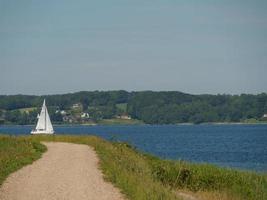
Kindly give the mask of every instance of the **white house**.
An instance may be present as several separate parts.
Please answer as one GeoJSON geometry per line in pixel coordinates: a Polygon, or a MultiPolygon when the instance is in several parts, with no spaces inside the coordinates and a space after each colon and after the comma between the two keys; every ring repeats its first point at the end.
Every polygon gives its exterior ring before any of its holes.
{"type": "Polygon", "coordinates": [[[131,118],[131,116],[124,114],[116,116],[117,119],[125,119],[130,120],[131,118]]]}
{"type": "Polygon", "coordinates": [[[89,118],[90,117],[89,113],[82,113],[81,116],[81,118],[89,118]]]}
{"type": "Polygon", "coordinates": [[[80,103],[76,103],[72,105],[73,110],[74,109],[83,107],[82,106],[82,104],[80,103]]]}
{"type": "Polygon", "coordinates": [[[65,110],[56,110],[55,113],[60,113],[62,115],[66,115],[67,114],[65,110]]]}
{"type": "Polygon", "coordinates": [[[67,114],[65,110],[62,110],[60,111],[61,115],[66,115],[67,114]]]}

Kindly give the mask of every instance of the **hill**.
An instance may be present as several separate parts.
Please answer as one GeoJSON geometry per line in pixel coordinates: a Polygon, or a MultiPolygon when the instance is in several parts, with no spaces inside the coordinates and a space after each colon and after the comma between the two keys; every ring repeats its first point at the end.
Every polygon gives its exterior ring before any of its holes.
{"type": "Polygon", "coordinates": [[[149,124],[165,124],[188,123],[223,122],[253,122],[266,121],[266,117],[262,117],[267,113],[267,94],[265,93],[254,95],[249,94],[233,95],[220,94],[216,95],[193,95],[175,91],[154,92],[154,91],[129,92],[121,90],[119,91],[85,91],[73,93],[57,95],[45,95],[41,96],[27,95],[0,95],[0,123],[5,124],[11,123],[14,124],[31,124],[35,123],[37,114],[44,98],[46,99],[51,118],[55,123],[98,123],[107,119],[125,119],[123,121],[139,120],[149,124]]]}

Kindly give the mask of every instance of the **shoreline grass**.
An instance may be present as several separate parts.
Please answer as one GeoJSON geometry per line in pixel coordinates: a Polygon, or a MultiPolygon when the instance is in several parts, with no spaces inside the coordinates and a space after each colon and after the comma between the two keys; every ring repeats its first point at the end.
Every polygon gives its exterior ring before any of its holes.
{"type": "MultiPolygon", "coordinates": [[[[12,137],[8,136],[0,137],[1,142],[0,144],[8,142],[7,140],[19,140],[18,145],[15,145],[16,151],[24,151],[25,146],[24,143],[29,144],[40,145],[39,141],[50,141],[67,142],[90,145],[94,148],[100,160],[100,166],[106,179],[122,190],[129,200],[179,199],[175,193],[178,191],[187,191],[197,196],[201,196],[201,199],[214,199],[220,196],[220,199],[243,200],[262,200],[267,199],[267,175],[259,174],[252,172],[248,172],[222,168],[206,164],[194,164],[187,162],[162,160],[156,157],[147,154],[141,153],[126,143],[108,142],[103,139],[93,136],[51,135],[53,136],[26,136],[12,137]]],[[[17,143],[13,141],[9,143],[17,143]]]]}
{"type": "MultiPolygon", "coordinates": [[[[187,126],[212,125],[238,125],[267,125],[267,121],[259,121],[255,122],[251,121],[233,122],[205,122],[197,124],[189,122],[187,123],[183,123],[163,124],[149,124],[137,119],[116,119],[112,118],[114,119],[105,119],[98,121],[100,122],[93,123],[95,122],[75,123],[53,123],[54,126],[94,126],[111,125],[109,126],[116,125],[136,125],[136,126],[140,125],[163,126],[167,125],[174,126],[187,126]]],[[[15,123],[7,122],[0,125],[5,126],[34,126],[37,124],[21,124],[15,123]]]]}
{"type": "Polygon", "coordinates": [[[18,170],[19,169],[25,165],[30,164],[34,161],[41,157],[42,153],[46,151],[46,147],[39,142],[35,141],[33,141],[29,138],[25,138],[10,136],[6,136],[0,135],[0,185],[1,185],[7,176],[11,173],[18,170]]]}

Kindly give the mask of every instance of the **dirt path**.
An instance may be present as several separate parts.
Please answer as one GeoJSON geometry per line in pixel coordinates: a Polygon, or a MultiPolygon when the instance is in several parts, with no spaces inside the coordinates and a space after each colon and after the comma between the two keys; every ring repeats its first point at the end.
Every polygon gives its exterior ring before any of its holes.
{"type": "Polygon", "coordinates": [[[176,192],[176,195],[184,200],[200,200],[190,194],[183,192],[176,192]]]}
{"type": "Polygon", "coordinates": [[[119,190],[111,184],[104,181],[101,171],[98,168],[98,159],[96,154],[93,149],[86,145],[82,145],[66,143],[54,143],[43,143],[48,147],[48,151],[43,154],[42,158],[12,174],[9,176],[0,189],[0,199],[3,200],[78,200],[122,200],[123,197],[119,190]]]}

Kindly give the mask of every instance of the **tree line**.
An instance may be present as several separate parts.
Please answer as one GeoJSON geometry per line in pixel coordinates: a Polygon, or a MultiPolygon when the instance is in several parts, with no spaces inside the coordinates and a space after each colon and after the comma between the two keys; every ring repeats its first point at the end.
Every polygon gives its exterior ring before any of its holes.
{"type": "Polygon", "coordinates": [[[46,99],[49,109],[52,110],[51,115],[52,120],[61,121],[60,115],[55,113],[54,110],[68,110],[73,104],[80,103],[84,112],[91,112],[92,116],[100,118],[111,118],[122,112],[116,105],[126,103],[126,114],[130,115],[133,119],[138,119],[150,124],[166,124],[185,123],[222,122],[240,122],[249,119],[261,120],[263,115],[267,112],[267,94],[265,93],[254,95],[249,94],[233,95],[220,94],[218,95],[193,95],[175,91],[157,92],[152,91],[130,92],[121,90],[119,91],[85,91],[59,95],[45,95],[41,96],[27,95],[0,95],[0,119],[4,118],[9,121],[22,124],[29,123],[34,123],[38,110],[31,111],[27,113],[18,113],[17,109],[32,107],[40,108],[44,98],[46,99]]]}

